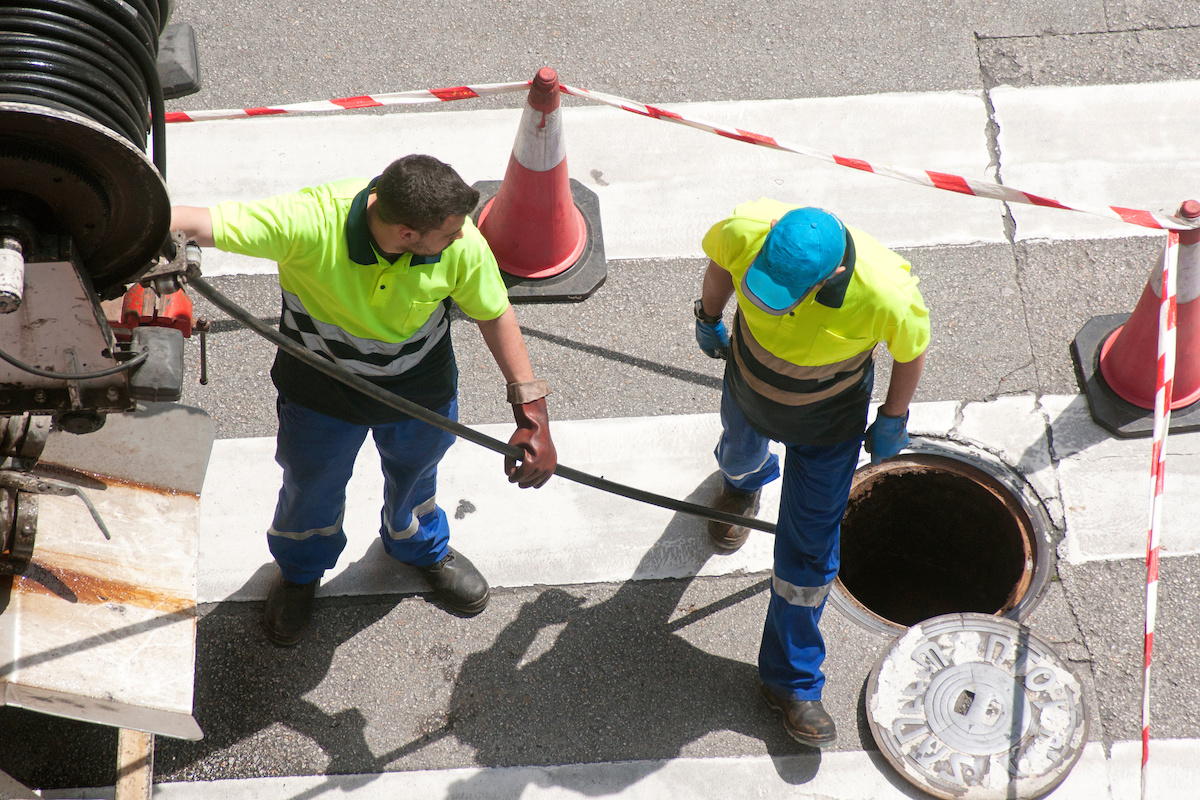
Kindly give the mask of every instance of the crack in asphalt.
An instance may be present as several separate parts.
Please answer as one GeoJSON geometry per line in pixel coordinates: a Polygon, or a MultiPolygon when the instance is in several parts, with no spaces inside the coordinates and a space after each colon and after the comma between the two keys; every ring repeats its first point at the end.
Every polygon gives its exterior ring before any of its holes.
{"type": "MultiPolygon", "coordinates": [[[[1024,288],[1025,265],[1027,256],[1024,246],[1016,241],[1016,223],[1011,206],[1007,201],[1001,201],[1004,233],[1013,254],[1014,271],[1028,345],[1030,358],[1020,369],[1033,364],[1037,386],[1043,385],[1042,370],[1033,349],[1034,332],[1024,288]]],[[[979,45],[986,38],[976,32],[976,55],[982,87],[981,96],[987,115],[985,134],[990,159],[988,168],[994,170],[994,177],[997,184],[1004,186],[1002,172],[1002,154],[999,140],[1000,126],[996,118],[996,111],[990,91],[998,85],[986,66],[979,45]]],[[[1007,375],[997,385],[997,390],[1001,386],[1007,375]]]]}

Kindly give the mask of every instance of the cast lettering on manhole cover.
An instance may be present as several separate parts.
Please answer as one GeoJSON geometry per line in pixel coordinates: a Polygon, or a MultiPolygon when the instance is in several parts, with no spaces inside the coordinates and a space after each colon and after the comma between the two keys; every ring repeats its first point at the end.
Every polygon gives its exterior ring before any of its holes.
{"type": "Polygon", "coordinates": [[[1048,645],[1017,622],[984,614],[967,613],[938,616],[913,626],[893,644],[869,675],[867,689],[867,720],[880,750],[906,779],[927,793],[949,800],[1002,800],[1039,797],[1059,785],[1077,761],[1087,740],[1087,716],[1079,680],[1048,645]]]}

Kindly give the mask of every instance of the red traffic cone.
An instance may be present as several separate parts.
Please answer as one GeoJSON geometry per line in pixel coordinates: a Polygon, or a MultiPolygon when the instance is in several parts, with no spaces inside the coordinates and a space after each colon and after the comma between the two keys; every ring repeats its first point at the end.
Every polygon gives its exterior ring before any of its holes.
{"type": "MultiPolygon", "coordinates": [[[[541,299],[583,299],[604,282],[604,258],[600,237],[598,205],[594,193],[569,179],[562,131],[558,74],[550,67],[539,69],[530,89],[506,173],[497,193],[483,205],[478,215],[478,227],[487,240],[508,283],[510,297],[537,296],[541,299]],[[595,269],[598,256],[600,270],[598,280],[595,269]],[[589,275],[567,275],[584,271],[589,275]]],[[[483,191],[488,181],[475,185],[483,191]]]]}
{"type": "MultiPolygon", "coordinates": [[[[1152,267],[1150,277],[1132,314],[1094,316],[1077,334],[1072,345],[1093,421],[1120,437],[1147,437],[1153,434],[1153,409],[1157,385],[1158,331],[1162,268],[1161,256],[1152,267]]],[[[1172,433],[1200,430],[1200,248],[1200,229],[1180,231],[1176,294],[1176,356],[1171,404],[1172,413],[1170,427],[1172,433]]],[[[1177,216],[1189,219],[1200,218],[1200,202],[1189,200],[1181,205],[1177,216]]]]}
{"type": "MultiPolygon", "coordinates": [[[[1108,385],[1119,397],[1138,407],[1153,410],[1157,385],[1159,307],[1161,302],[1162,258],[1152,269],[1146,286],[1133,312],[1125,324],[1111,334],[1102,347],[1099,361],[1101,374],[1108,385]]],[[[1200,229],[1180,232],[1177,279],[1176,357],[1172,400],[1169,407],[1174,410],[1188,406],[1200,399],[1200,264],[1200,229]]],[[[1200,203],[1190,199],[1180,207],[1179,216],[1191,219],[1200,217],[1200,203]]]]}

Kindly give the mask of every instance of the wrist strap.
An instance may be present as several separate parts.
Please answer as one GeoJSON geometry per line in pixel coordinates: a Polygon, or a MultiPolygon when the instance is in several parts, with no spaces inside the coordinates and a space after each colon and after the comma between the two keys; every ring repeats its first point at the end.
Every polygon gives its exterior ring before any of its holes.
{"type": "Polygon", "coordinates": [[[522,405],[526,403],[533,402],[546,396],[551,392],[548,382],[539,378],[527,381],[507,383],[507,403],[514,405],[522,405]]]}
{"type": "Polygon", "coordinates": [[[694,304],[693,312],[696,319],[701,322],[712,325],[722,321],[722,315],[709,315],[705,313],[702,299],[697,299],[694,304]]]}

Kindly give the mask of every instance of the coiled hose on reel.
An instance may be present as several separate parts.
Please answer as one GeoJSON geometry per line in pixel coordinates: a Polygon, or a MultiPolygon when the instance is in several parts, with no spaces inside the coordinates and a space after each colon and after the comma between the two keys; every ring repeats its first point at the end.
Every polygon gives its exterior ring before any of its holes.
{"type": "Polygon", "coordinates": [[[0,222],[16,216],[41,233],[68,235],[100,295],[111,295],[146,270],[168,238],[170,208],[165,186],[166,156],[164,101],[157,65],[158,43],[170,13],[170,0],[3,0],[0,4],[0,222]],[[153,162],[146,157],[147,146],[152,145],[153,162]]]}
{"type": "Polygon", "coordinates": [[[170,0],[111,0],[102,3],[85,0],[23,0],[19,3],[0,3],[0,98],[7,100],[21,99],[78,113],[117,132],[146,151],[148,127],[153,129],[154,163],[162,175],[166,173],[164,112],[162,92],[157,69],[158,42],[170,13],[170,0]]]}

